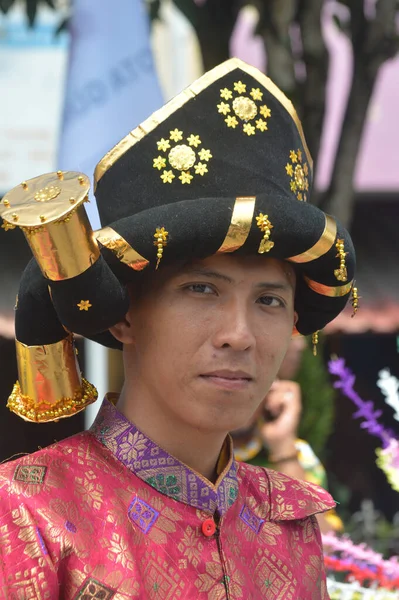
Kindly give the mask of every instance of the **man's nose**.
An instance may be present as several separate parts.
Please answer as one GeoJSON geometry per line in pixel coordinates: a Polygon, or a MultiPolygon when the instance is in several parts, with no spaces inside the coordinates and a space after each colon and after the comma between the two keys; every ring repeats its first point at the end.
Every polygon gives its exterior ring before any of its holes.
{"type": "Polygon", "coordinates": [[[229,347],[236,351],[244,351],[249,349],[255,345],[255,337],[253,327],[251,323],[248,308],[245,303],[236,300],[232,300],[223,305],[218,315],[216,326],[216,330],[213,341],[216,348],[229,347]]]}

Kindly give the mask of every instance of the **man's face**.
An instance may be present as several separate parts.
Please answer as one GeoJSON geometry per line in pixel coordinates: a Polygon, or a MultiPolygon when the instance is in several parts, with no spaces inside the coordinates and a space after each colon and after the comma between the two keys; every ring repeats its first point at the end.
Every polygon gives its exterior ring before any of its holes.
{"type": "Polygon", "coordinates": [[[294,309],[295,275],[288,263],[263,257],[238,257],[219,255],[195,262],[178,270],[165,269],[153,274],[149,283],[136,298],[133,289],[131,305],[127,318],[130,325],[132,340],[124,346],[126,379],[152,403],[154,410],[161,411],[165,417],[206,432],[234,430],[247,422],[265,396],[277,373],[288,347],[296,317],[294,309]]]}

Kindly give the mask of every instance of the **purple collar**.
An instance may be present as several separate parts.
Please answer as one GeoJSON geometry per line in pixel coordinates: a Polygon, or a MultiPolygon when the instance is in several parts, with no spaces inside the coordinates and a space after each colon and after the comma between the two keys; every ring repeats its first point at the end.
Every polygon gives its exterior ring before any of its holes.
{"type": "Polygon", "coordinates": [[[142,480],[160,492],[178,501],[196,508],[213,513],[217,511],[223,516],[238,497],[238,485],[235,461],[233,457],[232,442],[230,438],[230,457],[227,464],[214,484],[169,454],[139,430],[106,398],[90,430],[98,440],[111,451],[116,458],[142,480]]]}

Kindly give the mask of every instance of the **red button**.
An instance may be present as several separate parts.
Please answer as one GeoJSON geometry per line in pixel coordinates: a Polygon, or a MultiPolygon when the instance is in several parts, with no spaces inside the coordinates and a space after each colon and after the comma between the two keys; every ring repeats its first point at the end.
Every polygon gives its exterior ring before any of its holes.
{"type": "Polygon", "coordinates": [[[213,519],[211,518],[210,518],[205,520],[202,524],[202,532],[206,537],[210,537],[214,535],[216,530],[216,525],[213,519]]]}

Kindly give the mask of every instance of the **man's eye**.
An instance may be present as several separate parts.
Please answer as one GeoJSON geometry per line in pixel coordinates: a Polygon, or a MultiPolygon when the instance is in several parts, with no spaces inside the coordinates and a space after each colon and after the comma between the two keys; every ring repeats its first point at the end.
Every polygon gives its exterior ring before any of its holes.
{"type": "Polygon", "coordinates": [[[280,307],[284,306],[284,304],[282,300],[276,297],[270,296],[262,296],[258,301],[262,304],[266,306],[275,307],[280,307]]]}
{"type": "Polygon", "coordinates": [[[204,294],[212,294],[215,292],[214,291],[209,285],[197,283],[195,284],[191,284],[187,286],[187,289],[195,293],[204,294]]]}

